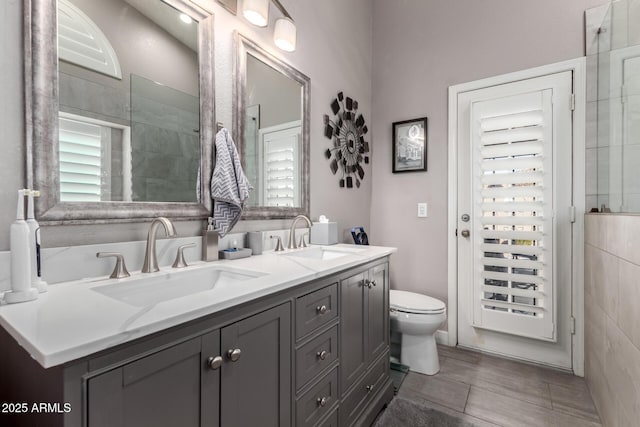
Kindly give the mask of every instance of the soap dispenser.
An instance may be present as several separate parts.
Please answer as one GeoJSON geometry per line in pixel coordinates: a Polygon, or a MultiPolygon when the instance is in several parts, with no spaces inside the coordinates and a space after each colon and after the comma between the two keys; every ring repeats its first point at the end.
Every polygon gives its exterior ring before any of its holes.
{"type": "Polygon", "coordinates": [[[33,300],[38,297],[38,290],[32,287],[31,274],[30,229],[24,217],[24,199],[29,190],[18,190],[17,212],[16,219],[10,229],[11,271],[11,290],[5,293],[4,300],[8,303],[18,303],[33,300]]]}
{"type": "Polygon", "coordinates": [[[203,230],[202,243],[202,260],[207,262],[214,261],[219,259],[218,244],[219,234],[214,228],[213,221],[215,220],[211,217],[209,217],[207,227],[203,230]]]}
{"type": "Polygon", "coordinates": [[[47,282],[41,279],[41,254],[40,231],[39,225],[35,218],[34,211],[34,197],[39,197],[41,192],[32,190],[28,192],[27,217],[27,224],[29,227],[31,248],[30,246],[31,260],[31,277],[32,287],[36,288],[41,293],[46,292],[48,288],[47,282]]]}

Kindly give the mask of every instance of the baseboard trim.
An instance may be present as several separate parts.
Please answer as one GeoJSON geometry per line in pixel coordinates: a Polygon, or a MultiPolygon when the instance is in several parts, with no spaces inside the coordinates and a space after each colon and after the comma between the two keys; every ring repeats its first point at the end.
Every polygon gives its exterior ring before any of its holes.
{"type": "Polygon", "coordinates": [[[437,330],[435,334],[435,338],[437,343],[441,345],[444,345],[449,346],[449,336],[448,331],[442,330],[437,330]]]}

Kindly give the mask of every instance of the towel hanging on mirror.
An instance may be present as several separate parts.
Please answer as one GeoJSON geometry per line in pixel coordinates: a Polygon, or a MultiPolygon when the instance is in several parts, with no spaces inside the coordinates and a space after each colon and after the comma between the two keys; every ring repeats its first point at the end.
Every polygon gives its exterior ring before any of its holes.
{"type": "Polygon", "coordinates": [[[249,182],[242,168],[239,156],[234,142],[227,128],[222,128],[216,135],[215,141],[216,161],[211,181],[211,196],[214,202],[213,213],[215,228],[221,237],[225,236],[235,225],[239,219],[250,192],[253,188],[249,182]]]}

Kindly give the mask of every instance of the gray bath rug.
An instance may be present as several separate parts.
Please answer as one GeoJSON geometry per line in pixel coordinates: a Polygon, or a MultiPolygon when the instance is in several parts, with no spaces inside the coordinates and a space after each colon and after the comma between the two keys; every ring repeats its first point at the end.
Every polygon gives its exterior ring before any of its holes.
{"type": "Polygon", "coordinates": [[[434,409],[429,408],[399,397],[395,397],[387,407],[374,425],[374,427],[473,427],[474,424],[434,409]]]}

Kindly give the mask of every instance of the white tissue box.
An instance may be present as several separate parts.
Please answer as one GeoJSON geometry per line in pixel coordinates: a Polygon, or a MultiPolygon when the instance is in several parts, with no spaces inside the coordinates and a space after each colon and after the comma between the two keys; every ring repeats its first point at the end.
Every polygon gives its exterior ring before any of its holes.
{"type": "Polygon", "coordinates": [[[310,243],[318,245],[332,245],[338,243],[338,228],[336,222],[327,222],[325,223],[315,222],[311,228],[310,237],[310,243]]]}

